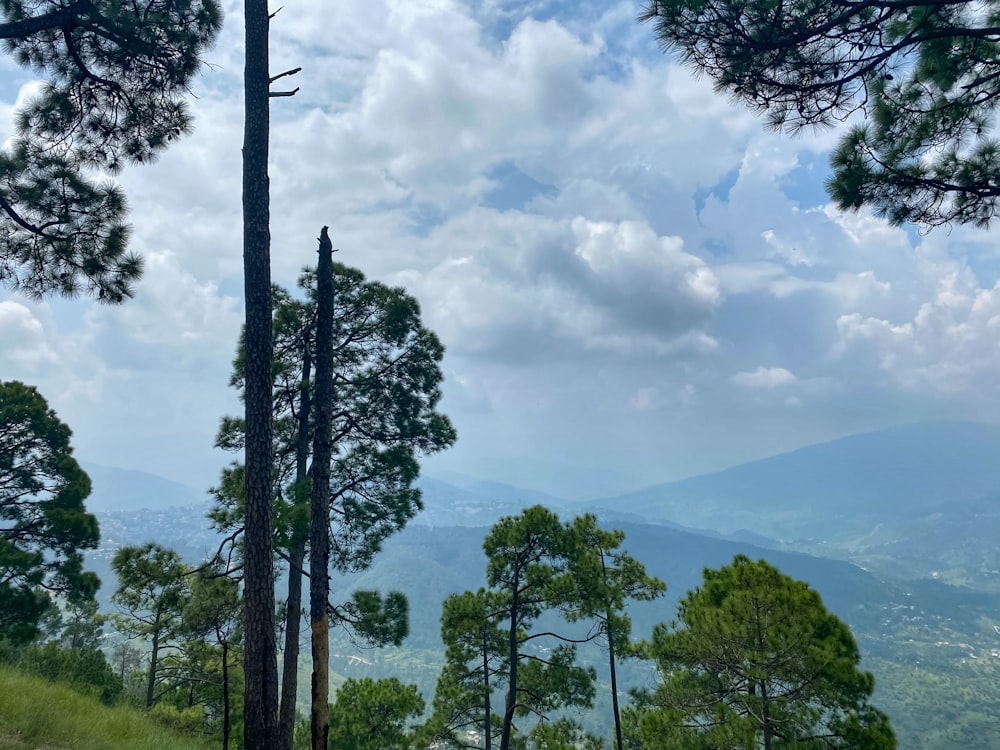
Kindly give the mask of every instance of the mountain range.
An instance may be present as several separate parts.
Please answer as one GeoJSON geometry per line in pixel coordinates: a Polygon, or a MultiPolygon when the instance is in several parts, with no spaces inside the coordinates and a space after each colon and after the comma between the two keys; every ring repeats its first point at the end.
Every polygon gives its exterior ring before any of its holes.
{"type": "MultiPolygon", "coordinates": [[[[789,575],[807,581],[855,632],[864,655],[863,666],[876,673],[879,702],[889,713],[906,750],[991,749],[989,737],[1000,736],[1000,719],[990,707],[1000,702],[1000,560],[996,550],[1000,526],[1000,426],[963,423],[909,426],[832,441],[718,472],[595,501],[571,501],[529,489],[457,475],[420,478],[425,508],[404,531],[389,540],[373,565],[358,576],[333,579],[338,596],[356,587],[403,591],[410,600],[411,635],[402,649],[342,658],[341,675],[397,676],[417,683],[429,696],[442,648],[437,628],[441,602],[447,594],[484,585],[485,565],[481,542],[495,520],[537,503],[549,505],[566,520],[581,512],[595,512],[604,524],[626,531],[625,548],[669,585],[666,598],[630,610],[638,638],[648,634],[653,624],[672,619],[676,600],[700,581],[703,568],[728,564],[736,553],[767,559],[789,575]]],[[[215,550],[218,538],[208,527],[206,494],[160,478],[101,467],[94,480],[94,509],[99,518],[105,543],[88,561],[109,585],[101,592],[105,602],[114,586],[108,562],[117,545],[154,540],[175,548],[193,563],[215,550]]],[[[348,655],[351,645],[344,640],[334,651],[348,655]]]]}

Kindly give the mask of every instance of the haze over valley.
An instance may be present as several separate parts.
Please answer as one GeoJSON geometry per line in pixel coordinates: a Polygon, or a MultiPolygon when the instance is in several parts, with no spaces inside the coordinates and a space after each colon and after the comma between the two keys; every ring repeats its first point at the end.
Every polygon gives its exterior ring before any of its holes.
{"type": "MultiPolygon", "coordinates": [[[[337,640],[333,665],[339,676],[394,675],[417,682],[429,697],[440,665],[439,603],[449,594],[484,585],[483,536],[497,519],[541,502],[567,518],[594,511],[605,525],[624,530],[626,549],[669,585],[665,599],[633,605],[635,637],[647,637],[653,624],[669,618],[679,597],[699,583],[703,568],[724,566],[737,554],[766,559],[791,576],[810,582],[830,609],[849,624],[859,639],[864,667],[876,673],[878,704],[888,711],[904,748],[923,750],[951,747],[988,748],[1000,726],[989,707],[1000,698],[1000,567],[995,544],[1000,525],[1000,463],[990,459],[1000,451],[1000,426],[974,423],[933,423],[900,427],[819,444],[718,472],[598,500],[560,498],[516,485],[456,474],[418,479],[425,507],[406,530],[388,540],[368,572],[335,580],[334,589],[402,590],[410,601],[410,636],[400,649],[355,650],[344,638],[337,640]]],[[[206,524],[207,494],[148,474],[87,465],[94,478],[94,504],[103,532],[102,548],[88,556],[105,581],[114,581],[107,564],[116,547],[154,540],[180,551],[192,564],[215,552],[219,537],[206,524]]]]}

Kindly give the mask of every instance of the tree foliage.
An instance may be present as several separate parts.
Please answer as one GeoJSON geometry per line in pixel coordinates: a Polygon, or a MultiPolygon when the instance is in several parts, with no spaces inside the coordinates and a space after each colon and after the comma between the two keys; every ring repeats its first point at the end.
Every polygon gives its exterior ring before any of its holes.
{"type": "Polygon", "coordinates": [[[586,514],[573,520],[571,527],[575,542],[575,553],[571,565],[578,591],[566,615],[570,621],[589,620],[596,628],[597,634],[607,647],[616,749],[623,750],[623,733],[620,712],[617,677],[617,659],[631,654],[631,619],[626,610],[627,600],[650,601],[664,595],[666,585],[658,578],[648,575],[643,564],[620,549],[625,534],[619,530],[608,531],[600,528],[594,515],[586,514]]]}
{"type": "Polygon", "coordinates": [[[233,716],[239,713],[234,707],[234,695],[242,697],[240,681],[233,679],[234,668],[240,661],[239,644],[242,636],[241,617],[242,604],[237,581],[225,575],[218,565],[208,565],[192,575],[189,596],[183,606],[181,628],[185,639],[184,650],[189,665],[193,665],[194,680],[206,696],[201,701],[217,721],[212,722],[220,727],[223,750],[229,750],[233,716]]]}
{"type": "Polygon", "coordinates": [[[858,646],[848,627],[825,609],[818,594],[802,582],[789,578],[768,563],[737,555],[733,563],[718,570],[705,569],[703,586],[688,593],[679,605],[678,620],[670,626],[657,626],[647,647],[661,675],[662,683],[642,700],[648,709],[640,716],[639,733],[644,747],[677,750],[718,748],[778,750],[782,748],[838,748],[845,750],[891,750],[896,744],[887,717],[867,702],[875,686],[872,675],[859,669],[858,646]]]}
{"type": "Polygon", "coordinates": [[[116,172],[125,164],[149,162],[175,138],[191,130],[191,116],[183,98],[202,63],[201,55],[213,42],[221,25],[221,10],[216,0],[144,0],[135,4],[108,0],[2,0],[0,36],[15,62],[47,77],[42,89],[16,116],[17,137],[0,155],[0,283],[34,296],[54,292],[71,295],[84,291],[115,304],[132,295],[131,285],[142,273],[141,259],[127,251],[126,202],[120,190],[112,184],[94,181],[88,172],[95,169],[116,172]]]}
{"type": "Polygon", "coordinates": [[[862,110],[866,121],[851,128],[832,156],[834,175],[827,185],[832,198],[844,210],[870,206],[894,223],[911,222],[935,225],[954,221],[986,226],[997,212],[1000,195],[1000,149],[996,137],[995,109],[1000,96],[1000,3],[957,0],[898,2],[894,0],[766,0],[648,0],[642,19],[654,22],[657,37],[665,48],[679,51],[683,60],[697,72],[710,76],[719,90],[765,114],[771,127],[795,130],[808,125],[829,125],[862,110]]]}
{"type": "Polygon", "coordinates": [[[186,570],[178,554],[155,543],[123,547],[113,556],[112,567],[118,579],[118,587],[111,598],[122,613],[113,618],[117,629],[131,637],[149,638],[150,652],[145,701],[146,707],[151,707],[158,698],[157,685],[165,680],[161,668],[162,651],[176,647],[178,638],[183,634],[183,612],[190,598],[190,586],[184,574],[186,570]]]}
{"type": "Polygon", "coordinates": [[[375,679],[368,678],[358,679],[348,678],[337,691],[335,703],[330,706],[330,717],[329,747],[339,750],[407,750],[411,745],[411,733],[407,723],[420,716],[424,709],[424,701],[416,685],[406,685],[395,678],[375,679]]]}
{"type": "Polygon", "coordinates": [[[432,704],[432,715],[421,731],[421,745],[443,742],[452,747],[492,747],[493,732],[502,725],[502,713],[497,717],[492,708],[493,694],[508,670],[507,636],[494,615],[496,608],[493,595],[482,588],[475,592],[468,591],[448,596],[442,604],[441,629],[442,640],[446,646],[444,666],[438,679],[432,704]]]}
{"type": "Polygon", "coordinates": [[[17,665],[23,672],[71,685],[79,692],[92,694],[104,703],[111,704],[123,693],[123,682],[108,663],[103,652],[97,646],[85,646],[77,648],[67,648],[52,642],[42,644],[31,644],[21,654],[17,665]]]}
{"type": "Polygon", "coordinates": [[[503,518],[492,528],[483,545],[487,558],[487,583],[493,593],[494,617],[504,624],[507,638],[505,653],[507,694],[504,707],[499,748],[503,750],[510,748],[515,718],[533,715],[540,717],[564,705],[589,705],[593,701],[595,674],[593,668],[585,669],[575,665],[576,647],[570,640],[549,632],[531,632],[532,625],[548,609],[558,609],[571,603],[577,590],[568,562],[573,556],[575,539],[554,513],[542,506],[535,506],[524,511],[520,516],[503,518]],[[542,653],[531,650],[533,640],[554,636],[558,643],[542,653]]]}
{"type": "Polygon", "coordinates": [[[74,597],[68,600],[63,608],[53,604],[40,623],[41,631],[41,639],[45,642],[53,642],[66,649],[75,650],[86,648],[99,648],[105,624],[110,617],[98,613],[98,602],[94,599],[74,597]]]}
{"type": "Polygon", "coordinates": [[[573,561],[582,558],[573,524],[562,524],[554,512],[536,505],[517,516],[504,517],[495,524],[483,544],[487,559],[487,589],[447,598],[442,619],[442,636],[446,646],[446,663],[435,690],[434,713],[423,730],[431,739],[443,741],[453,746],[481,746],[468,738],[474,729],[483,739],[482,747],[491,748],[495,723],[501,750],[529,741],[532,725],[549,720],[553,711],[569,706],[591,706],[595,691],[595,670],[576,663],[576,644],[594,636],[576,638],[537,625],[544,614],[579,610],[581,589],[576,583],[573,561]],[[494,714],[490,696],[501,687],[506,688],[502,707],[494,714]]]}
{"type": "MultiPolygon", "coordinates": [[[[443,374],[439,366],[445,350],[436,335],[421,324],[419,303],[404,290],[367,280],[359,270],[334,263],[334,403],[330,489],[331,505],[331,566],[344,573],[367,569],[384,540],[398,531],[421,509],[419,488],[412,486],[419,473],[418,457],[445,449],[455,441],[455,431],[447,417],[437,411],[443,374]]],[[[291,537],[308,529],[308,494],[295,486],[300,404],[303,393],[302,366],[304,355],[316,356],[315,272],[308,268],[298,283],[307,298],[303,302],[281,288],[274,288],[273,422],[277,544],[286,551],[291,537]]],[[[224,473],[213,518],[222,529],[238,528],[242,521],[240,501],[240,468],[237,464],[224,473]]],[[[243,450],[245,438],[243,419],[223,418],[216,445],[228,450],[243,450]]],[[[244,391],[245,350],[241,340],[231,383],[244,391]]]]}
{"type": "Polygon", "coordinates": [[[97,519],[85,510],[84,501],[91,491],[90,480],[72,456],[70,429],[60,421],[36,389],[16,381],[0,382],[0,636],[15,641],[27,641],[35,637],[39,619],[50,606],[49,593],[59,593],[78,601],[92,598],[99,584],[96,574],[83,571],[82,550],[96,547],[99,539],[97,519]]]}
{"type": "MultiPolygon", "coordinates": [[[[356,572],[368,568],[386,538],[400,530],[421,509],[419,489],[413,486],[419,472],[418,456],[443,450],[455,441],[455,431],[448,419],[436,410],[441,394],[443,347],[435,335],[421,324],[419,304],[406,291],[368,280],[357,270],[334,262],[331,272],[333,284],[333,393],[328,525],[331,567],[342,572],[356,572]]],[[[310,533],[310,492],[315,470],[312,449],[316,427],[313,363],[319,353],[317,339],[317,273],[307,268],[299,282],[304,300],[279,287],[272,288],[274,357],[272,362],[273,480],[275,547],[288,562],[289,582],[286,616],[285,679],[282,686],[280,747],[290,747],[294,725],[295,687],[303,566],[310,533]]],[[[405,598],[392,592],[384,597],[373,592],[356,592],[348,602],[331,602],[331,625],[342,627],[369,644],[399,643],[407,629],[405,598]]],[[[238,463],[224,470],[211,516],[219,528],[238,531],[244,523],[244,469],[238,463]]],[[[220,427],[216,445],[235,452],[245,448],[247,426],[241,418],[225,417],[220,427]]],[[[239,345],[231,383],[243,393],[247,387],[245,334],[239,345]]]]}

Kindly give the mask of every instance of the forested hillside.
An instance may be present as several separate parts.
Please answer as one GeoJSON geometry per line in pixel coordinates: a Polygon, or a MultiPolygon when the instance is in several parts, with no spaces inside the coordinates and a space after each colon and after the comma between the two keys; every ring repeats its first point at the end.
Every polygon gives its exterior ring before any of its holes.
{"type": "MultiPolygon", "coordinates": [[[[864,666],[876,674],[876,696],[893,721],[904,747],[931,750],[961,738],[977,748],[983,726],[1000,728],[983,708],[1000,695],[995,685],[1000,659],[996,654],[994,624],[1000,601],[993,593],[948,585],[939,580],[908,574],[899,578],[868,572],[851,563],[768,546],[759,546],[719,534],[705,535],[671,525],[622,521],[620,514],[610,513],[609,525],[625,532],[624,548],[669,586],[665,598],[629,605],[636,637],[648,637],[654,624],[672,619],[677,601],[699,582],[703,568],[722,566],[739,554],[766,559],[791,576],[811,583],[831,610],[849,624],[859,640],[864,666]],[[952,719],[943,723],[927,706],[944,706],[952,719]]],[[[401,648],[357,650],[344,636],[336,637],[331,659],[337,679],[394,676],[417,683],[429,699],[441,663],[440,608],[445,596],[485,584],[485,560],[481,544],[491,521],[531,504],[537,495],[506,486],[493,499],[486,488],[474,493],[437,480],[421,480],[426,508],[410,527],[388,541],[370,569],[360,574],[334,578],[333,590],[344,593],[355,588],[404,591],[410,602],[410,634],[401,648]],[[448,519],[460,519],[465,526],[448,525],[448,519]]],[[[150,513],[101,513],[102,524],[127,543],[159,538],[197,560],[212,548],[214,539],[199,518],[205,508],[189,507],[150,513]]],[[[638,684],[648,679],[648,667],[625,663],[622,677],[638,684]]],[[[593,660],[603,681],[608,678],[596,654],[584,657],[593,660]]],[[[607,698],[603,690],[598,696],[596,717],[607,698]]],[[[95,565],[108,556],[110,550],[93,554],[95,565]]],[[[896,563],[905,569],[910,564],[902,556],[896,563]]],[[[568,503],[560,500],[558,509],[565,514],[568,503]]],[[[299,676],[306,686],[308,669],[299,676]]]]}

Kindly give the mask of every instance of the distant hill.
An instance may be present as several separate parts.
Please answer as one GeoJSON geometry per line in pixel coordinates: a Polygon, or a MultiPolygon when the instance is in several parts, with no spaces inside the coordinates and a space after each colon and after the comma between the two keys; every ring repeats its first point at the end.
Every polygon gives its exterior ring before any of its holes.
{"type": "Polygon", "coordinates": [[[829,537],[870,530],[875,523],[917,518],[936,506],[950,506],[1000,490],[1000,426],[974,423],[938,423],[912,425],[848,437],[737,466],[726,470],[669,483],[584,505],[637,514],[650,520],[665,521],[728,533],[746,531],[786,541],[808,540],[829,541],[829,537]]]}
{"type": "MultiPolygon", "coordinates": [[[[703,568],[727,564],[736,553],[767,559],[791,576],[808,581],[823,597],[825,604],[852,627],[864,655],[863,667],[875,672],[880,690],[878,706],[885,705],[900,733],[901,746],[913,750],[988,749],[985,738],[998,736],[1000,718],[979,716],[980,706],[1000,702],[1000,669],[989,655],[995,646],[995,613],[1000,610],[1000,597],[945,585],[939,581],[892,582],[846,562],[756,546],[746,542],[707,536],[667,525],[627,523],[616,519],[610,524],[626,532],[625,548],[669,585],[666,598],[630,607],[636,637],[648,636],[653,624],[674,618],[676,600],[700,581],[703,568]],[[982,742],[923,741],[931,729],[970,724],[975,718],[982,742]],[[947,708],[947,718],[926,708],[934,706],[947,708]],[[914,694],[920,697],[919,709],[911,705],[914,694]]],[[[442,648],[439,636],[441,602],[448,594],[484,585],[486,560],[481,546],[489,525],[412,525],[388,540],[370,569],[357,576],[332,578],[334,602],[353,589],[403,590],[410,602],[410,636],[402,648],[351,651],[342,630],[335,631],[334,666],[343,676],[393,676],[419,684],[429,699],[439,667],[442,648]]],[[[106,583],[101,595],[105,608],[116,583],[108,565],[115,546],[154,539],[181,552],[190,563],[200,562],[217,537],[204,520],[204,505],[141,512],[127,511],[97,513],[108,546],[87,554],[88,567],[97,571],[106,583]]],[[[478,502],[463,519],[497,512],[489,500],[441,483],[432,491],[459,493],[441,496],[428,491],[428,512],[448,513],[449,503],[478,502]]],[[[649,677],[642,664],[624,665],[622,687],[628,688],[649,677]]],[[[285,596],[285,583],[278,584],[278,598],[285,596]]],[[[560,509],[560,516],[567,521],[572,513],[560,509]]],[[[603,687],[598,702],[607,698],[603,687]]]]}
{"type": "Polygon", "coordinates": [[[89,511],[126,511],[146,509],[156,509],[205,503],[209,497],[207,492],[145,472],[116,468],[88,462],[80,462],[92,482],[92,494],[85,502],[89,511]]]}
{"type": "Polygon", "coordinates": [[[501,516],[515,514],[524,508],[538,504],[560,509],[568,502],[543,493],[498,482],[477,480],[459,475],[450,475],[448,481],[432,477],[421,477],[416,484],[421,489],[424,509],[415,520],[417,524],[435,526],[490,526],[501,516]]]}
{"type": "MultiPolygon", "coordinates": [[[[807,581],[820,592],[828,606],[853,626],[873,627],[893,604],[912,603],[900,587],[885,582],[849,563],[796,553],[763,549],[754,545],[710,537],[656,524],[614,524],[626,533],[625,549],[645,564],[649,572],[662,578],[668,585],[668,597],[652,604],[634,604],[633,617],[640,633],[674,616],[674,602],[701,582],[703,568],[728,565],[736,554],[746,554],[755,559],[764,557],[790,575],[807,581]]],[[[340,588],[400,590],[409,596],[411,608],[411,644],[420,647],[439,648],[440,603],[449,594],[485,585],[486,558],[481,545],[489,529],[468,527],[434,528],[411,526],[389,540],[371,568],[360,575],[339,579],[340,588]]]]}
{"type": "Polygon", "coordinates": [[[535,503],[556,506],[568,503],[567,499],[536,490],[517,486],[504,482],[488,480],[454,471],[431,471],[424,474],[423,479],[427,479],[441,481],[463,490],[470,492],[501,497],[518,499],[526,496],[530,496],[535,499],[535,503]]]}
{"type": "MultiPolygon", "coordinates": [[[[877,705],[891,707],[891,719],[899,732],[900,746],[913,750],[946,750],[958,746],[975,750],[988,750],[988,739],[1000,731],[1000,720],[992,716],[974,726],[981,732],[977,739],[957,745],[943,740],[923,741],[932,729],[939,732],[980,719],[976,712],[1000,699],[994,659],[988,658],[995,638],[990,618],[997,610],[1000,598],[930,581],[915,581],[903,584],[885,580],[848,563],[799,553],[771,550],[655,524],[615,524],[626,533],[624,548],[669,585],[665,598],[629,605],[635,638],[648,637],[655,623],[669,622],[676,616],[676,601],[701,581],[703,568],[728,564],[736,553],[766,559],[791,576],[806,581],[821,594],[827,607],[851,626],[864,656],[861,667],[874,671],[880,691],[877,705]],[[936,705],[947,708],[947,718],[925,708],[936,705]],[[922,708],[915,711],[908,701],[919,694],[922,708]]],[[[389,540],[371,568],[358,576],[333,579],[336,600],[352,588],[404,591],[410,601],[410,635],[402,649],[359,651],[370,662],[352,676],[396,675],[419,684],[428,696],[432,692],[442,649],[439,635],[441,602],[448,594],[485,585],[486,559],[481,547],[487,528],[411,526],[389,540]]],[[[625,690],[649,680],[641,664],[624,664],[620,683],[625,690]]],[[[603,732],[606,710],[601,705],[589,719],[603,732]]],[[[336,630],[337,653],[347,651],[346,639],[336,630]]],[[[598,695],[598,704],[607,702],[606,686],[598,695]]],[[[595,663],[601,680],[605,680],[603,662],[595,663]]],[[[593,649],[581,649],[593,658],[593,649]]]]}

